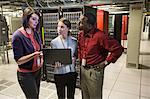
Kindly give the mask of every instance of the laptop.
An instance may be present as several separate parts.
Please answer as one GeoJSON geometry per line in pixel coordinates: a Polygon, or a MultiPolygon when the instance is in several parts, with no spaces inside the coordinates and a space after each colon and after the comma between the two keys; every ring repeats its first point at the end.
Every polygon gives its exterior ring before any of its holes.
{"type": "Polygon", "coordinates": [[[55,62],[59,62],[65,65],[70,64],[72,64],[71,49],[55,49],[47,48],[43,48],[42,50],[43,52],[44,64],[55,64],[55,62]]]}

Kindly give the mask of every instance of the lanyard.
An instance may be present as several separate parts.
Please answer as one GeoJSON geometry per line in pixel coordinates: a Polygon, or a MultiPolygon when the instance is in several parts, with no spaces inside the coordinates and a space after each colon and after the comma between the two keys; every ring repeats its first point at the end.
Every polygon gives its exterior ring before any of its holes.
{"type": "MultiPolygon", "coordinates": [[[[66,48],[70,47],[69,46],[69,41],[67,36],[67,46],[65,47],[65,45],[62,37],[60,37],[63,47],[66,48]]],[[[69,65],[69,68],[71,72],[71,65],[69,65]]]]}
{"type": "Polygon", "coordinates": [[[60,36],[61,42],[64,48],[68,48],[69,46],[69,41],[67,36],[67,46],[65,46],[62,36],[61,38],[60,36]]]}

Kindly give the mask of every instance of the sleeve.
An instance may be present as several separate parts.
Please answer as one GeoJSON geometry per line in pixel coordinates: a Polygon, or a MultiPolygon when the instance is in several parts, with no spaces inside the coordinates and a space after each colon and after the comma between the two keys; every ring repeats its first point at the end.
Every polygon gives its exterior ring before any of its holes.
{"type": "Polygon", "coordinates": [[[107,62],[112,63],[110,62],[115,63],[116,62],[118,58],[123,54],[121,53],[125,50],[124,49],[121,45],[122,44],[118,44],[120,43],[115,39],[113,38],[109,38],[106,34],[103,34],[103,40],[102,38],[103,42],[102,40],[104,48],[107,50],[108,50],[109,53],[106,59],[107,62]]]}
{"type": "Polygon", "coordinates": [[[14,59],[17,61],[19,61],[17,60],[23,56],[23,44],[22,43],[19,35],[15,35],[15,32],[12,38],[12,46],[14,55],[14,59]]]}
{"type": "Polygon", "coordinates": [[[50,43],[51,48],[56,48],[58,47],[54,44],[56,43],[53,39],[50,43]]]}

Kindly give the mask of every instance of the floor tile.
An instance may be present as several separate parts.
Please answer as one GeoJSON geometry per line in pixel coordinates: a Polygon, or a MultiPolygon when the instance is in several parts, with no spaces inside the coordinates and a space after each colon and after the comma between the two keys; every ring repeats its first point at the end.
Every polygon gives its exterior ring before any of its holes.
{"type": "Polygon", "coordinates": [[[140,97],[140,99],[150,99],[149,97],[140,97]]]}
{"type": "Polygon", "coordinates": [[[118,65],[112,63],[105,68],[105,72],[112,72],[119,73],[120,72],[122,68],[121,69],[120,65],[116,64],[118,65]]]}
{"type": "Polygon", "coordinates": [[[116,80],[114,79],[105,79],[104,77],[104,82],[103,89],[111,90],[115,84],[116,80]]]}
{"type": "Polygon", "coordinates": [[[3,84],[8,82],[8,80],[2,79],[0,82],[0,84],[3,84]]]}
{"type": "Polygon", "coordinates": [[[141,80],[141,85],[145,85],[150,86],[150,77],[142,77],[141,80]]]}
{"type": "Polygon", "coordinates": [[[104,79],[117,79],[119,75],[119,72],[106,71],[105,71],[104,75],[104,79]]]}
{"type": "MultiPolygon", "coordinates": [[[[122,54],[122,55],[119,59],[115,64],[110,64],[110,65],[106,67],[105,72],[104,80],[103,93],[103,99],[150,99],[150,69],[139,69],[127,68],[126,65],[126,54],[122,54]],[[141,83],[140,81],[141,79],[141,83]]],[[[12,57],[13,57],[12,51],[11,49],[10,54],[10,64],[1,64],[1,58],[0,61],[0,99],[26,99],[18,83],[16,74],[17,66],[17,65],[13,58],[11,58],[12,57]]],[[[55,84],[50,82],[43,81],[41,82],[40,93],[40,99],[58,99],[57,96],[56,88],[55,84]]],[[[145,64],[150,65],[150,57],[142,55],[141,58],[140,62],[143,64],[145,64]]],[[[75,99],[82,99],[81,92],[81,90],[77,88],[76,87],[75,95],[75,99]]],[[[149,51],[150,53],[150,49],[146,49],[146,46],[143,46],[142,51],[149,51]]],[[[148,46],[150,43],[150,42],[147,42],[148,46]]]]}
{"type": "Polygon", "coordinates": [[[82,99],[81,90],[78,88],[76,88],[75,95],[75,99],[82,99]]]}
{"type": "Polygon", "coordinates": [[[81,89],[77,88],[75,90],[75,95],[80,95],[81,93],[81,89]]]}
{"type": "Polygon", "coordinates": [[[8,81],[10,82],[5,83],[4,85],[8,86],[8,87],[14,84],[17,84],[14,82],[8,81]]]}
{"type": "Polygon", "coordinates": [[[44,81],[42,81],[40,86],[43,88],[49,88],[47,87],[51,86],[51,84],[44,81]]]}
{"type": "Polygon", "coordinates": [[[50,95],[49,95],[48,99],[58,99],[56,93],[56,91],[54,92],[50,95]]]}
{"type": "Polygon", "coordinates": [[[108,99],[109,96],[111,92],[111,90],[107,89],[103,89],[103,99],[108,99]]]}
{"type": "Polygon", "coordinates": [[[14,98],[4,95],[0,94],[0,98],[3,99],[14,99],[14,98]]]}
{"type": "Polygon", "coordinates": [[[51,89],[56,90],[56,87],[54,83],[47,82],[50,83],[50,86],[48,86],[48,89],[51,89]]]}
{"type": "Polygon", "coordinates": [[[140,85],[140,77],[142,76],[136,75],[128,75],[125,73],[121,73],[119,76],[117,81],[121,81],[127,83],[132,83],[135,84],[133,83],[138,84],[140,85]]]}
{"type": "Polygon", "coordinates": [[[6,86],[0,85],[0,91],[1,91],[7,88],[6,86]]]}
{"type": "Polygon", "coordinates": [[[122,92],[114,91],[112,91],[108,99],[139,99],[139,96],[137,95],[130,94],[122,92]]]}
{"type": "Polygon", "coordinates": [[[24,94],[23,93],[19,85],[17,84],[14,85],[9,87],[4,90],[3,89],[0,93],[3,94],[4,94],[8,96],[13,96],[11,97],[15,96],[16,97],[22,95],[20,94],[24,94]]]}
{"type": "Polygon", "coordinates": [[[150,99],[150,86],[141,85],[141,96],[144,97],[148,97],[150,99]]]}
{"type": "Polygon", "coordinates": [[[26,99],[25,95],[23,94],[19,95],[21,96],[17,96],[13,99],[26,99]]]}
{"type": "MultiPolygon", "coordinates": [[[[40,88],[40,93],[41,97],[48,97],[49,95],[53,94],[53,91],[55,90],[50,89],[40,88]]],[[[41,98],[41,99],[42,99],[43,98],[41,98]]]]}
{"type": "Polygon", "coordinates": [[[124,92],[130,94],[137,95],[138,96],[139,95],[140,85],[139,84],[127,83],[120,81],[118,83],[118,80],[115,84],[114,89],[113,87],[113,91],[117,91],[124,92]]]}
{"type": "Polygon", "coordinates": [[[130,75],[128,76],[132,75],[130,76],[135,76],[140,77],[141,75],[142,70],[141,69],[129,68],[124,67],[121,72],[120,74],[130,75]]]}

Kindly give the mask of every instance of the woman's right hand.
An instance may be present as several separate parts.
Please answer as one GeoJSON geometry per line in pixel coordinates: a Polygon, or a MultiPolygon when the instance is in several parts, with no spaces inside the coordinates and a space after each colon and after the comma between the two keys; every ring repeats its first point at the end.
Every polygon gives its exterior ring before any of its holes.
{"type": "Polygon", "coordinates": [[[55,62],[55,68],[58,68],[62,66],[62,63],[58,62],[55,62]]]}
{"type": "Polygon", "coordinates": [[[39,57],[42,52],[36,51],[31,54],[24,56],[22,56],[22,57],[18,59],[17,64],[20,65],[25,63],[29,61],[35,57],[39,57]]]}
{"type": "Polygon", "coordinates": [[[39,57],[40,56],[42,52],[38,51],[36,51],[33,53],[35,57],[39,57]]]}

